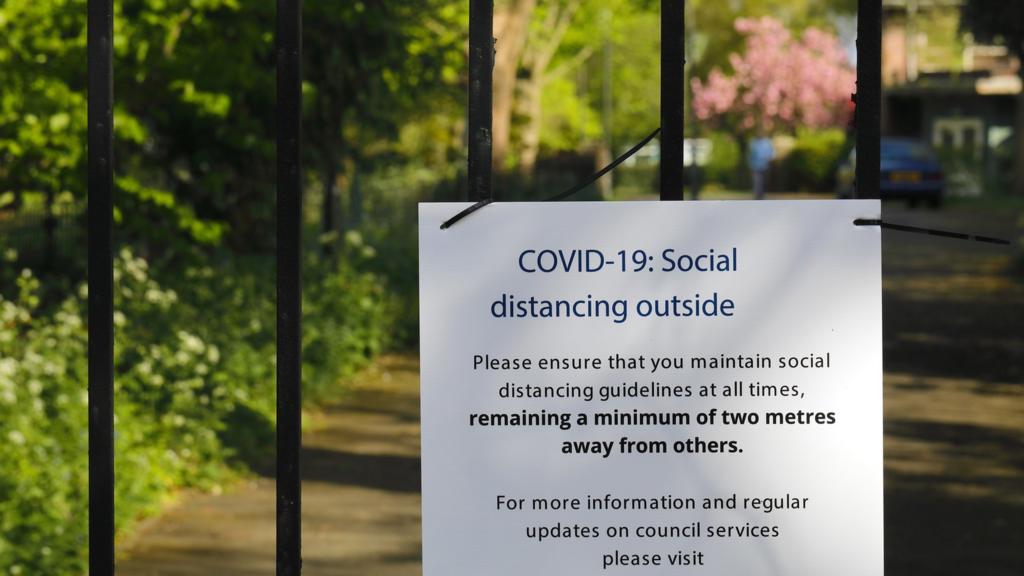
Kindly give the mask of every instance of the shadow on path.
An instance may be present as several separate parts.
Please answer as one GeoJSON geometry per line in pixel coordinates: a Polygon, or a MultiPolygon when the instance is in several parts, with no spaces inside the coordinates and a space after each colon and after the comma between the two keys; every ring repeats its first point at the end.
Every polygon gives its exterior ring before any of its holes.
{"type": "MultiPolygon", "coordinates": [[[[886,231],[883,246],[883,304],[885,383],[885,520],[886,570],[887,576],[1018,576],[1024,573],[1024,284],[1009,273],[1011,250],[978,244],[886,231]]],[[[957,208],[940,211],[911,211],[886,208],[886,219],[894,222],[1013,238],[1020,236],[1016,213],[957,208]]]]}

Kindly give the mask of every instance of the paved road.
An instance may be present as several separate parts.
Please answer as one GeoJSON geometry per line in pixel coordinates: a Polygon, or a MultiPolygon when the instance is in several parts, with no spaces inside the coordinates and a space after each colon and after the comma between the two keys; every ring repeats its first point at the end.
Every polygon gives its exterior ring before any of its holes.
{"type": "MultiPolygon", "coordinates": [[[[1024,573],[1024,283],[1009,276],[1009,250],[924,236],[884,232],[884,269],[886,522],[887,575],[1018,576],[1024,573]]],[[[324,413],[321,430],[306,437],[304,499],[305,575],[419,575],[420,569],[418,389],[416,360],[410,357],[391,357],[362,379],[350,399],[324,413]]],[[[273,574],[273,482],[262,479],[225,495],[192,497],[141,532],[118,569],[123,576],[252,575],[273,574]]],[[[897,222],[1009,237],[1019,234],[1014,213],[958,209],[909,211],[887,205],[885,218],[897,222]]]]}

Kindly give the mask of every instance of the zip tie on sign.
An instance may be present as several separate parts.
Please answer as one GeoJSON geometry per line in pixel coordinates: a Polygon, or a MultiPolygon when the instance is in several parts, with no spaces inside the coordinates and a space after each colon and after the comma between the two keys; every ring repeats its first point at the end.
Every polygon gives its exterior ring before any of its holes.
{"type": "MultiPolygon", "coordinates": [[[[659,127],[630,149],[587,179],[560,193],[543,201],[547,202],[562,200],[584,189],[634,155],[661,132],[659,127]]],[[[479,201],[458,213],[440,226],[441,230],[446,230],[459,221],[487,205],[492,203],[493,199],[487,199],[479,201]]]]}
{"type": "MultiPolygon", "coordinates": [[[[878,226],[883,229],[936,236],[953,239],[1000,245],[1011,245],[1010,241],[1006,239],[941,230],[886,222],[880,219],[859,218],[853,221],[854,226],[878,226]]],[[[638,143],[597,172],[585,180],[562,192],[544,200],[546,202],[559,201],[569,197],[584,189],[634,155],[660,133],[660,126],[638,143]]],[[[476,202],[441,224],[440,229],[447,230],[461,220],[484,207],[494,202],[493,197],[476,202]]]]}
{"type": "Polygon", "coordinates": [[[1011,245],[1010,241],[1006,239],[941,230],[886,222],[879,219],[866,219],[863,218],[852,221],[855,226],[878,226],[884,229],[929,235],[947,238],[1001,245],[1011,245]]]}

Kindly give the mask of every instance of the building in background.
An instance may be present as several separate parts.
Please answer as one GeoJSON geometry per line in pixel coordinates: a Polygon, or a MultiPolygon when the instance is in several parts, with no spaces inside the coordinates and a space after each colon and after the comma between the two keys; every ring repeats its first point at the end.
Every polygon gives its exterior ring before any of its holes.
{"type": "Polygon", "coordinates": [[[949,192],[966,196],[1000,188],[1010,189],[1014,172],[1013,162],[1014,130],[1017,101],[1022,89],[1019,60],[1004,47],[976,43],[969,33],[962,32],[959,25],[962,0],[884,0],[882,76],[884,90],[882,124],[883,134],[916,138],[930,143],[939,153],[948,172],[949,192]]]}

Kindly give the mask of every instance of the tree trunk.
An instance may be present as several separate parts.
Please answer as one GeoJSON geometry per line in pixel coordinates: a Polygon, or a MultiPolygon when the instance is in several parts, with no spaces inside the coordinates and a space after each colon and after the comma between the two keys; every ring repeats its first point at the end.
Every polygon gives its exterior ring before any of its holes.
{"type": "Polygon", "coordinates": [[[323,176],[322,227],[322,249],[324,256],[331,256],[334,252],[336,241],[336,187],[337,173],[336,158],[329,154],[324,163],[323,176]]]}
{"type": "MultiPolygon", "coordinates": [[[[614,158],[613,121],[613,92],[612,88],[613,62],[613,45],[608,36],[606,35],[603,42],[602,59],[602,137],[597,150],[595,170],[599,170],[611,162],[614,158]]],[[[598,189],[602,199],[611,199],[614,189],[614,169],[601,178],[598,182],[598,189]]],[[[606,11],[606,17],[610,18],[610,13],[606,11]]]]}
{"type": "Polygon", "coordinates": [[[362,181],[359,177],[359,164],[357,161],[352,164],[352,185],[348,195],[348,210],[351,214],[352,218],[352,228],[358,228],[362,221],[362,181]]]}
{"type": "Polygon", "coordinates": [[[529,78],[521,80],[522,111],[527,120],[522,132],[521,152],[519,167],[520,175],[526,180],[532,178],[539,152],[542,121],[542,98],[544,82],[543,77],[535,70],[529,78]]]}
{"type": "Polygon", "coordinates": [[[51,271],[55,270],[56,256],[56,236],[57,220],[55,212],[55,193],[51,186],[46,192],[45,201],[43,223],[45,239],[44,267],[47,271],[51,271]]]}
{"type": "Polygon", "coordinates": [[[353,158],[352,167],[352,176],[350,186],[349,201],[350,227],[354,229],[361,225],[363,210],[363,195],[361,187],[360,170],[360,164],[358,156],[353,158]]]}
{"type": "Polygon", "coordinates": [[[511,129],[518,69],[528,33],[530,20],[536,5],[536,0],[510,0],[509,5],[495,15],[495,29],[497,37],[494,71],[492,140],[493,162],[495,170],[504,171],[511,140],[511,129]]]}

